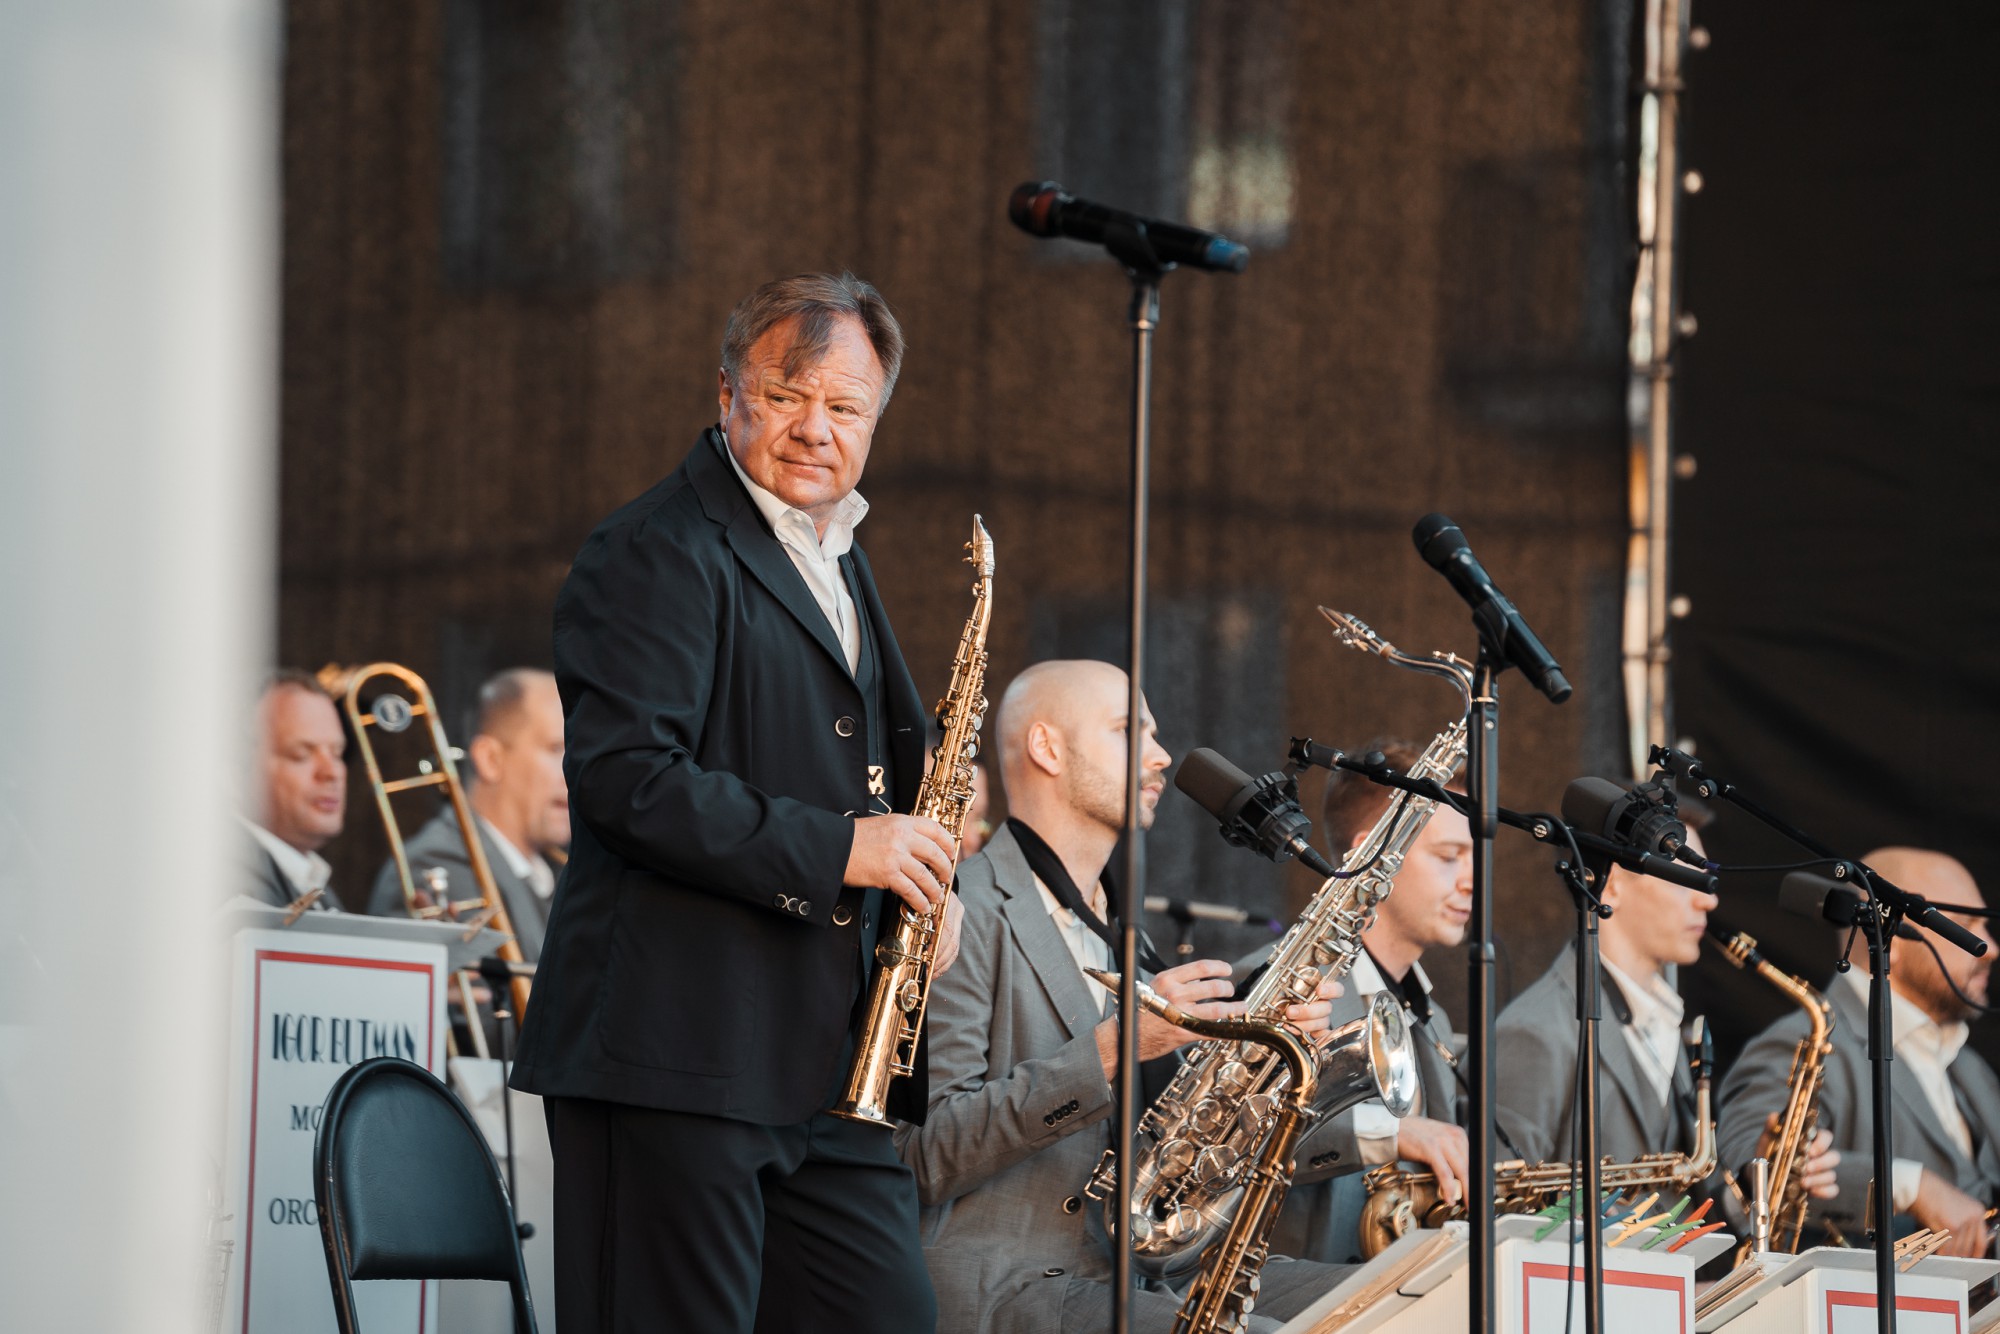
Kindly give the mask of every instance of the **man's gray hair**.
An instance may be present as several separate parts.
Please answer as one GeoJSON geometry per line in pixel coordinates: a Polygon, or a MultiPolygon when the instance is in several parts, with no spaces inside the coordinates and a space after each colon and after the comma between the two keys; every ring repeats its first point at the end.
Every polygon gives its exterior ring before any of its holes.
{"type": "Polygon", "coordinates": [[[825,357],[837,320],[845,315],[860,322],[884,373],[882,402],[885,406],[898,376],[905,346],[902,329],[884,299],[873,286],[849,273],[799,275],[766,283],[739,303],[728,318],[721,349],[722,367],[735,382],[750,348],[770,329],[788,320],[798,319],[797,335],[785,357],[784,374],[795,378],[825,357]]]}

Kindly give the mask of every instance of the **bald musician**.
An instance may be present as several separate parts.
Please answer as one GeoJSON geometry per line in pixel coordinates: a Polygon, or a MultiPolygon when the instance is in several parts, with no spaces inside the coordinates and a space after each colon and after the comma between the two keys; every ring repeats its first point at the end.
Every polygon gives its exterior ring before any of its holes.
{"type": "MultiPolygon", "coordinates": [[[[1081,970],[1115,967],[1105,869],[1123,827],[1128,693],[1126,673],[1101,662],[1059,661],[1032,666],[1012,682],[994,725],[1010,818],[959,872],[965,917],[959,962],[935,981],[928,1006],[932,1092],[924,1124],[898,1127],[897,1146],[917,1177],[926,1258],[940,1303],[939,1329],[965,1334],[1102,1330],[1109,1310],[1114,1263],[1099,1207],[1079,1193],[1110,1142],[1118,1027],[1109,993],[1081,970]]],[[[1344,1270],[1282,1259],[1266,1265],[1252,1329],[1268,1331],[1332,1286],[1344,1270]]],[[[1227,963],[1199,959],[1152,974],[1154,989],[1197,1015],[1237,1014],[1227,963]]],[[[1182,1294],[1159,1282],[1143,1281],[1131,1308],[1133,1331],[1169,1330],[1182,1294]]],[[[1150,827],[1169,761],[1149,711],[1145,716],[1141,823],[1150,827]]],[[[1185,1031],[1145,1014],[1138,1023],[1141,1059],[1164,1056],[1194,1039],[1185,1031]]],[[[1324,999],[1291,1008],[1293,1019],[1323,1033],[1330,1006],[1324,999]]]]}
{"type": "MultiPolygon", "coordinates": [[[[1894,1210],[1919,1226],[1952,1232],[1943,1254],[1984,1256],[1993,1242],[1985,1210],[2000,1201],[2000,1081],[1986,1061],[1965,1045],[1968,1021],[1986,1005],[1993,954],[1978,959],[1919,927],[1919,939],[1893,939],[1890,954],[1894,1059],[1891,1063],[1894,1210]]],[[[1867,1054],[1869,953],[1857,935],[1846,974],[1836,974],[1824,989],[1834,1012],[1834,1027],[1820,1096],[1821,1126],[1829,1129],[1838,1150],[1837,1193],[1815,1205],[1812,1221],[1835,1226],[1857,1242],[1866,1226],[1873,1143],[1872,1073],[1867,1054]]],[[[1722,1162],[1746,1161],[1759,1132],[1785,1103],[1794,1050],[1809,1029],[1806,1015],[1793,1011],[1747,1045],[1723,1085],[1719,1129],[1722,1162]]],[[[1965,866],[1937,851],[1892,846],[1869,854],[1867,863],[1899,887],[1927,898],[1990,946],[1993,940],[1986,917],[1948,912],[1951,906],[1983,910],[1986,902],[1965,866]]]]}
{"type": "Polygon", "coordinates": [[[259,694],[249,813],[244,817],[250,839],[245,862],[251,895],[283,908],[317,892],[310,908],[316,912],[338,909],[329,891],[331,868],[319,852],[343,831],[346,790],[345,734],[333,699],[312,674],[289,668],[273,672],[259,694]]]}

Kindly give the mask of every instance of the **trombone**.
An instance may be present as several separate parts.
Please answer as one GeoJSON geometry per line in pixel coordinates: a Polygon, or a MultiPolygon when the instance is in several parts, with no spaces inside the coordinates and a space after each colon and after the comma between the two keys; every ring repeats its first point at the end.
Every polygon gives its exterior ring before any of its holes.
{"type": "MultiPolygon", "coordinates": [[[[316,678],[342,702],[368,775],[411,917],[463,921],[473,933],[488,926],[503,936],[496,953],[511,964],[525,962],[493,876],[473,812],[466,797],[432,693],[423,678],[400,664],[378,663],[351,669],[329,663],[316,678]],[[411,871],[400,825],[391,799],[395,794],[428,787],[443,788],[460,832],[480,897],[451,903],[443,894],[442,873],[429,884],[434,895],[420,894],[411,871]],[[415,775],[385,780],[370,729],[399,735],[420,719],[427,725],[431,754],[419,759],[415,775]],[[365,711],[361,701],[364,685],[383,677],[399,683],[413,699],[387,688],[372,696],[365,711]],[[471,917],[459,919],[460,910],[477,908],[471,917]]],[[[457,972],[461,1003],[476,1055],[484,1060],[489,1054],[474,992],[477,976],[470,968],[457,972]]],[[[514,1020],[518,1024],[524,1016],[531,989],[529,978],[516,974],[511,981],[514,1020]]]]}

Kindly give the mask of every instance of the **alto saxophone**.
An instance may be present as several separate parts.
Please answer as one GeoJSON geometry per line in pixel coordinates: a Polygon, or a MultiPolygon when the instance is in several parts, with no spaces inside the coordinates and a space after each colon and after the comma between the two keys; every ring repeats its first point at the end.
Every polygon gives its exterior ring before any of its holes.
{"type": "MultiPolygon", "coordinates": [[[[1141,1006],[1180,1028],[1208,1038],[1247,1042],[1265,1047],[1284,1064],[1290,1080],[1274,1110],[1272,1128],[1245,1180],[1245,1196],[1222,1240],[1206,1252],[1202,1271],[1192,1282],[1174,1323],[1173,1334],[1234,1334],[1246,1328],[1259,1289],[1259,1273],[1269,1254],[1269,1239],[1294,1173],[1297,1143],[1319,1113],[1313,1107],[1318,1090],[1318,1061],[1309,1040],[1288,1023],[1243,1019],[1203,1019],[1174,1006],[1142,981],[1135,986],[1141,1006]]],[[[1121,981],[1117,975],[1090,968],[1089,974],[1115,993],[1121,981]]]]}
{"type": "MultiPolygon", "coordinates": [[[[1696,1019],[1697,1033],[1687,1044],[1696,1084],[1696,1142],[1691,1153],[1654,1153],[1621,1163],[1606,1159],[1601,1166],[1601,1189],[1607,1198],[1642,1188],[1666,1188],[1684,1193],[1708,1179],[1716,1167],[1717,1151],[1711,1104],[1711,1055],[1704,1020],[1696,1019]]],[[[1433,1173],[1403,1169],[1391,1164],[1371,1170],[1363,1179],[1367,1195],[1360,1222],[1360,1249],[1363,1260],[1371,1259],[1414,1227],[1435,1228],[1466,1215],[1465,1196],[1452,1205],[1441,1202],[1433,1173]]],[[[1578,1164],[1565,1161],[1533,1163],[1515,1160],[1495,1165],[1495,1211],[1502,1214],[1537,1213],[1579,1185],[1578,1164]]]]}
{"type": "Polygon", "coordinates": [[[1780,1123],[1776,1147],[1770,1156],[1769,1197],[1774,1203],[1770,1216],[1771,1250],[1796,1252],[1807,1220],[1811,1200],[1803,1184],[1803,1157],[1817,1132],[1819,1091],[1832,1047],[1830,1036],[1835,1021],[1830,1004],[1815,987],[1778,969],[1758,952],[1756,939],[1742,932],[1728,934],[1711,925],[1706,933],[1725,958],[1738,969],[1752,969],[1801,1008],[1808,1018],[1809,1031],[1796,1047],[1788,1083],[1789,1095],[1780,1123]]]}
{"type": "MultiPolygon", "coordinates": [[[[943,899],[926,912],[903,906],[890,933],[876,945],[877,965],[849,1076],[832,1113],[851,1120],[887,1126],[886,1096],[892,1079],[912,1073],[947,904],[943,899]]],[[[913,814],[937,820],[952,838],[954,869],[963,826],[974,795],[973,765],[979,749],[979,733],[988,704],[984,691],[994,547],[981,518],[975,514],[973,539],[966,544],[967,562],[975,567],[974,605],[955,655],[948,689],[935,710],[941,738],[934,751],[932,765],[919,786],[913,814]]]]}
{"type": "MultiPolygon", "coordinates": [[[[1265,1047],[1249,1040],[1204,1043],[1190,1052],[1159,1099],[1141,1116],[1130,1155],[1134,1180],[1129,1232],[1135,1265],[1153,1276],[1172,1277],[1188,1271],[1229,1223],[1245,1192],[1249,1165],[1260,1160],[1291,1078],[1284,1064],[1265,1047]]],[[[1389,893],[1408,850],[1435,810],[1435,802],[1406,793],[1398,795],[1274,948],[1265,970],[1246,995],[1248,1021],[1280,1024],[1289,1005],[1312,999],[1324,977],[1344,977],[1358,956],[1377,904],[1389,893]]],[[[1385,991],[1376,995],[1367,1014],[1335,1031],[1317,1053],[1319,1112],[1332,1113],[1375,1096],[1400,1117],[1413,1104],[1418,1075],[1399,1007],[1385,991]]],[[[1424,659],[1402,653],[1352,617],[1322,608],[1341,644],[1379,655],[1405,668],[1451,679],[1469,710],[1472,675],[1465,663],[1445,652],[1424,659]]],[[[1407,776],[1444,782],[1455,774],[1466,753],[1466,724],[1464,715],[1429,744],[1407,776]]],[[[1085,1193],[1106,1201],[1108,1230],[1120,1235],[1114,1193],[1116,1149],[1100,1162],[1085,1193]]]]}

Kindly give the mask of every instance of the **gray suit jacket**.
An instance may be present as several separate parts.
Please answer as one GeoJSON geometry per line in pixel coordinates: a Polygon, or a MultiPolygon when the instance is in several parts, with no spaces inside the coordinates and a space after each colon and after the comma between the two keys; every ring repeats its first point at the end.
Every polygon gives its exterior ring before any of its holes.
{"type": "MultiPolygon", "coordinates": [[[[242,838],[241,865],[243,872],[242,893],[278,907],[289,908],[297,899],[297,891],[268,850],[246,830],[242,838]]],[[[340,905],[330,885],[308,911],[339,911],[340,905]]]]}
{"type": "MultiPolygon", "coordinates": [[[[1337,1116],[1313,1136],[1310,1153],[1301,1153],[1293,1188],[1288,1193],[1271,1243],[1274,1252],[1326,1263],[1350,1263],[1359,1261],[1359,1223],[1366,1196],[1352,1110],[1337,1116]]],[[[1457,1122],[1458,1091],[1451,1069],[1431,1038],[1453,1045],[1450,1021],[1442,1007],[1433,999],[1430,1023],[1420,1030],[1411,1019],[1410,1029],[1422,1091],[1421,1114],[1435,1120],[1457,1122]]],[[[1351,988],[1334,1003],[1333,1023],[1337,1026],[1360,1017],[1367,1008],[1360,994],[1351,988]]]]}
{"type": "MultiPolygon", "coordinates": [[[[1496,1113],[1500,1127],[1529,1161],[1567,1160],[1572,1158],[1578,1036],[1575,946],[1566,946],[1546,973],[1502,1010],[1496,1024],[1496,1113]]],[[[1620,1023],[1608,976],[1604,981],[1599,1038],[1601,1155],[1622,1163],[1650,1153],[1693,1149],[1692,1078],[1684,1061],[1674,1065],[1674,1097],[1663,1102],[1636,1063],[1620,1023]]]]}
{"type": "MultiPolygon", "coordinates": [[[[405,853],[420,887],[423,870],[438,866],[447,872],[448,891],[454,899],[476,898],[478,889],[456,819],[447,807],[438,813],[405,842],[405,853]]],[[[479,831],[486,857],[525,960],[538,960],[548,916],[548,901],[542,899],[524,879],[514,874],[489,832],[482,827],[479,831]]],[[[407,914],[401,883],[392,858],[379,870],[367,908],[371,915],[400,917],[407,914]]]]}
{"type": "MultiPolygon", "coordinates": [[[[1988,1205],[2000,1202],[2000,1083],[1991,1067],[1968,1046],[1961,1051],[1947,1072],[1972,1134],[1976,1156],[1969,1162],[1947,1134],[1917,1082],[1901,1061],[1891,1062],[1892,1134],[1894,1156],[1917,1161],[1988,1205]]],[[[1812,1215],[1816,1222],[1833,1221],[1858,1242],[1873,1173],[1872,1073],[1867,1054],[1867,1006],[1850,984],[1837,976],[1826,991],[1834,1011],[1834,1025],[1820,1098],[1820,1126],[1833,1132],[1833,1145],[1843,1156],[1836,1175],[1840,1193],[1832,1200],[1814,1201],[1812,1215]]],[[[1767,1114],[1783,1110],[1794,1050],[1809,1028],[1805,1014],[1794,1010],[1746,1045],[1723,1084],[1718,1122],[1718,1151],[1723,1165],[1738,1168],[1751,1157],[1767,1114]]],[[[1898,995],[1896,1007],[1912,1003],[1898,995]]]]}
{"type": "MultiPolygon", "coordinates": [[[[897,1146],[917,1178],[926,1258],[939,1302],[939,1329],[962,1334],[1093,1329],[1103,1327],[1113,1264],[1099,1206],[1080,1192],[1111,1140],[1113,1097],[1098,1055],[1095,1030],[1101,1018],[1094,996],[1034,885],[1033,877],[1011,834],[1003,829],[958,872],[965,915],[959,958],[933,982],[927,1008],[931,1096],[925,1124],[897,1126],[897,1146]]],[[[1276,1328],[1264,1318],[1293,1314],[1340,1277],[1315,1265],[1276,1263],[1268,1266],[1253,1329],[1276,1328]]],[[[1134,1302],[1134,1330],[1168,1329],[1180,1297],[1149,1281],[1134,1302]]]]}

